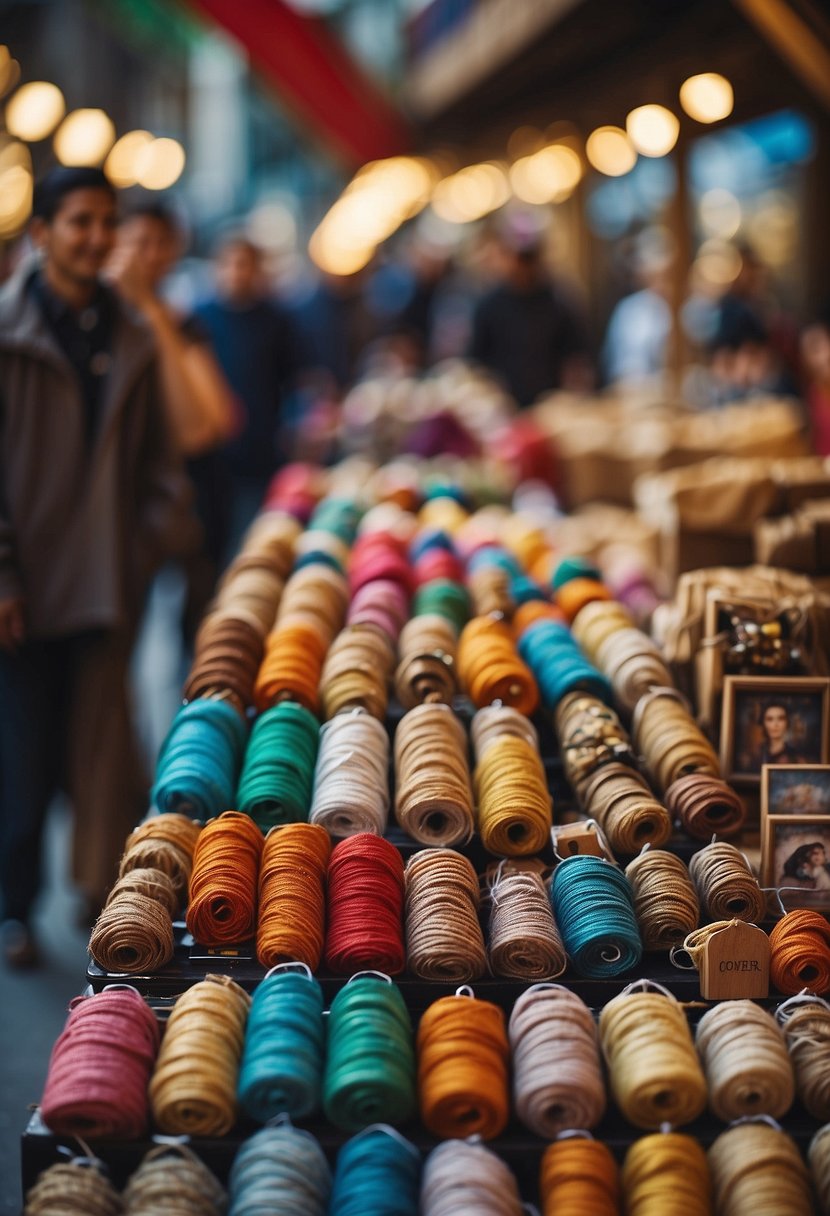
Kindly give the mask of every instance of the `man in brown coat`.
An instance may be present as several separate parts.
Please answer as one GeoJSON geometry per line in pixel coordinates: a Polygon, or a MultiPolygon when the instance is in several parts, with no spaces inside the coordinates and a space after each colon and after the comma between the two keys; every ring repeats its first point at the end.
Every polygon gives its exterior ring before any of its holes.
{"type": "Polygon", "coordinates": [[[132,737],[126,685],[128,659],[149,578],[162,559],[189,550],[199,539],[178,460],[168,437],[150,335],[98,277],[115,241],[116,194],[101,170],[56,169],[36,189],[31,235],[41,254],[37,264],[25,266],[0,292],[0,883],[5,957],[14,966],[37,960],[30,915],[39,888],[42,827],[50,800],[60,787],[70,795],[76,817],[73,875],[93,910],[111,884],[125,835],[143,811],[145,794],[132,737]]]}

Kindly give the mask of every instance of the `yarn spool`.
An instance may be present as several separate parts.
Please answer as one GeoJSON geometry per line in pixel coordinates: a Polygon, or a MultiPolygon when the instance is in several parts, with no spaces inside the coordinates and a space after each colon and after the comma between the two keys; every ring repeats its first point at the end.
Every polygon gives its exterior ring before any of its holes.
{"type": "Polygon", "coordinates": [[[706,1086],[683,1009],[673,996],[664,990],[634,991],[629,988],[612,999],[600,1012],[599,1035],[609,1074],[610,1087],[617,1104],[627,1120],[638,1127],[653,1130],[665,1123],[680,1125],[691,1122],[704,1111],[707,1095],[706,1086]]]}
{"type": "Polygon", "coordinates": [[[665,792],[666,807],[691,838],[698,840],[709,840],[716,834],[724,839],[739,834],[746,820],[746,808],[740,796],[725,782],[706,773],[695,772],[680,777],[671,784],[665,792]]]}
{"type": "Polygon", "coordinates": [[[179,899],[171,878],[161,870],[150,868],[135,868],[116,882],[92,930],[89,942],[89,953],[105,971],[131,974],[157,971],[172,959],[174,952],[173,916],[178,912],[179,899]]]}
{"type": "Polygon", "coordinates": [[[181,706],[158,755],[152,801],[160,811],[181,813],[202,822],[219,814],[232,804],[247,737],[247,726],[232,706],[215,700],[197,700],[181,706]]]}
{"type": "Polygon", "coordinates": [[[586,605],[596,601],[612,600],[611,591],[598,579],[583,577],[575,577],[558,587],[555,593],[555,601],[569,622],[573,621],[586,605]]]}
{"type": "Polygon", "coordinates": [[[578,555],[572,555],[564,558],[558,563],[553,573],[551,581],[552,588],[557,591],[566,583],[576,578],[582,578],[597,581],[601,581],[601,574],[597,565],[589,559],[578,555]]]}
{"type": "Polygon", "coordinates": [[[538,684],[542,702],[553,710],[567,693],[582,690],[609,704],[613,701],[613,693],[610,683],[584,656],[566,625],[554,620],[543,619],[533,623],[523,632],[518,644],[519,653],[533,673],[538,684]]]}
{"type": "Polygon", "coordinates": [[[100,1163],[90,1163],[84,1158],[53,1165],[40,1173],[35,1183],[26,1194],[24,1216],[65,1216],[69,1213],[76,1213],[85,1216],[122,1216],[124,1209],[121,1197],[106,1176],[101,1172],[100,1163]]]}
{"type": "Polygon", "coordinates": [[[404,625],[399,638],[399,663],[394,677],[396,697],[406,711],[423,702],[451,704],[457,690],[455,670],[457,638],[454,628],[445,618],[435,613],[414,617],[404,625]]]}
{"type": "Polygon", "coordinates": [[[807,909],[796,909],[789,912],[777,922],[770,934],[770,979],[775,988],[786,995],[795,995],[807,987],[820,995],[830,995],[830,924],[820,913],[807,909]]]}
{"type": "Polygon", "coordinates": [[[360,707],[381,721],[385,717],[388,698],[388,688],[395,669],[395,649],[387,634],[375,624],[355,624],[344,627],[331,645],[320,675],[320,693],[324,718],[328,720],[344,710],[360,707]]]}
{"type": "Polygon", "coordinates": [[[707,1152],[713,1185],[715,1211],[722,1216],[812,1216],[813,1210],[808,1172],[796,1144],[782,1131],[764,1122],[756,1122],[731,1127],[717,1138],[707,1152]]]}
{"type": "Polygon", "coordinates": [[[278,619],[276,627],[266,639],[265,652],[254,686],[254,704],[261,713],[283,700],[295,701],[316,716],[320,710],[318,687],[329,640],[320,623],[311,619],[286,617],[278,619]]]}
{"type": "Polygon", "coordinates": [[[421,979],[462,983],[479,978],[488,969],[485,945],[478,917],[479,901],[479,881],[471,862],[461,854],[442,849],[424,849],[412,855],[405,867],[405,912],[407,963],[409,971],[421,979]]]}
{"type": "Polygon", "coordinates": [[[502,867],[502,871],[491,886],[489,894],[490,908],[488,958],[491,970],[495,976],[531,981],[554,979],[562,974],[567,966],[567,958],[561,936],[555,922],[548,893],[540,876],[531,872],[509,872],[502,867]]]}
{"type": "Polygon", "coordinates": [[[516,1179],[507,1165],[494,1153],[481,1144],[453,1139],[440,1144],[430,1152],[424,1165],[421,1189],[421,1216],[456,1216],[460,1213],[474,1213],[478,1216],[523,1216],[523,1208],[516,1179]]]}
{"type": "Polygon", "coordinates": [[[508,620],[512,619],[515,607],[511,589],[511,576],[509,571],[496,564],[474,566],[471,561],[467,576],[467,585],[474,611],[476,616],[487,616],[491,614],[498,614],[508,620]]]}
{"type": "Polygon", "coordinates": [[[267,709],[255,721],[251,734],[237,793],[236,805],[264,831],[278,824],[305,821],[309,813],[318,747],[319,724],[313,713],[301,705],[286,701],[267,709]]]}
{"type": "Polygon", "coordinates": [[[326,962],[331,969],[341,974],[366,969],[376,969],[391,975],[402,971],[406,962],[402,923],[404,896],[404,865],[399,851],[383,838],[366,832],[342,840],[332,852],[328,870],[328,930],[326,942],[326,962]]]}
{"type": "MultiPolygon", "coordinates": [[[[316,563],[294,571],[285,586],[277,615],[277,620],[272,637],[286,624],[296,625],[302,624],[309,629],[322,641],[325,651],[343,624],[349,599],[348,584],[342,574],[326,565],[316,563]]],[[[318,655],[318,648],[315,644],[314,655],[318,655]]]]}
{"type": "Polygon", "coordinates": [[[562,936],[568,956],[578,974],[590,978],[599,978],[624,974],[638,963],[642,955],[642,945],[635,915],[632,890],[624,874],[611,863],[595,856],[573,856],[560,863],[554,871],[550,889],[555,920],[562,936]]]}
{"type": "Polygon", "coordinates": [[[354,594],[347,613],[347,626],[356,626],[367,625],[381,629],[393,647],[397,645],[401,631],[409,616],[408,597],[405,590],[399,583],[389,580],[375,580],[364,585],[354,594]]]}
{"type": "Polygon", "coordinates": [[[93,996],[76,998],[70,1003],[68,1019],[52,1050],[41,1105],[41,1115],[46,1126],[57,1135],[135,1139],[145,1134],[148,1114],[147,1085],[159,1046],[160,1032],[156,1017],[135,989],[112,986],[93,996]]]}
{"type": "Polygon", "coordinates": [[[504,705],[513,707],[528,715],[534,711],[538,703],[538,690],[531,671],[517,653],[509,625],[496,616],[474,617],[464,628],[459,639],[457,658],[459,676],[463,687],[478,709],[499,700],[504,705]]]}
{"type": "Polygon", "coordinates": [[[395,817],[400,827],[421,844],[452,845],[469,841],[474,829],[472,794],[467,757],[467,743],[464,728],[448,706],[441,704],[422,704],[408,711],[397,725],[394,742],[395,780],[395,817]]]}
{"type": "Polygon", "coordinates": [[[389,738],[382,723],[361,708],[340,714],[321,727],[309,821],[323,827],[334,837],[341,838],[363,832],[384,833],[387,824],[389,805],[388,773],[389,761],[389,738]]]}
{"type": "Polygon", "coordinates": [[[341,1216],[364,1216],[370,1212],[375,1216],[418,1216],[421,1163],[420,1152],[392,1128],[382,1125],[370,1126],[347,1142],[338,1153],[331,1198],[330,1210],[341,1216]]]}
{"type": "Polygon", "coordinates": [[[595,659],[597,666],[611,681],[617,703],[628,713],[632,713],[640,699],[656,687],[673,687],[672,675],[657,645],[644,633],[635,627],[628,627],[611,632],[597,648],[595,659]]]}
{"type": "Polygon", "coordinates": [[[417,1034],[418,1084],[422,1122],[432,1134],[446,1139],[462,1135],[479,1135],[486,1140],[498,1136],[507,1124],[509,1112],[508,1079],[509,1050],[503,1013],[499,1007],[489,1002],[472,999],[471,991],[469,996],[459,994],[434,1001],[422,1015],[417,1034]]]}
{"type": "Polygon", "coordinates": [[[255,990],[248,1018],[239,1075],[238,1100],[243,1112],[262,1124],[283,1113],[296,1120],[315,1114],[320,1105],[325,1039],[322,989],[306,968],[289,966],[268,974],[255,990]]]}
{"type": "Polygon", "coordinates": [[[196,846],[186,919],[187,929],[199,943],[212,947],[242,942],[254,936],[257,925],[257,891],[260,861],[263,849],[263,834],[252,820],[240,812],[228,811],[205,825],[196,846]]]}
{"type": "Polygon", "coordinates": [[[264,651],[265,630],[273,623],[276,607],[275,601],[270,619],[264,629],[260,620],[241,615],[241,610],[232,608],[216,609],[203,619],[194,641],[194,658],[183,691],[184,701],[192,701],[203,697],[229,701],[242,716],[253,702],[253,687],[264,651]]]}
{"type": "Polygon", "coordinates": [[[184,815],[169,813],[157,815],[152,815],[136,827],[127,839],[119,868],[119,878],[123,878],[136,869],[149,869],[160,870],[170,878],[175,891],[179,908],[186,900],[196,842],[201,831],[201,825],[184,815]]]}
{"type": "Polygon", "coordinates": [[[613,1156],[607,1146],[595,1140],[579,1136],[561,1140],[547,1147],[541,1159],[539,1185],[543,1216],[610,1216],[619,1216],[621,1196],[619,1169],[613,1156]]]}
{"type": "Polygon", "coordinates": [[[697,892],[685,864],[673,854],[660,850],[647,850],[632,860],[626,868],[625,874],[632,888],[635,912],[645,951],[667,951],[673,946],[680,944],[698,924],[700,912],[697,892]]]}
{"type": "Polygon", "coordinates": [[[477,825],[485,849],[496,856],[524,856],[541,851],[548,841],[552,817],[552,804],[544,768],[539,754],[536,732],[530,723],[525,724],[515,710],[506,706],[485,708],[473,718],[472,733],[477,762],[472,783],[477,804],[477,825]]]}
{"type": "Polygon", "coordinates": [[[645,1136],[631,1144],[626,1154],[622,1172],[622,1179],[626,1212],[633,1216],[664,1216],[668,1212],[682,1212],[684,1216],[713,1216],[711,1178],[705,1150],[691,1136],[676,1133],[664,1133],[645,1136]]]}
{"type": "Polygon", "coordinates": [[[461,633],[465,626],[469,616],[469,601],[466,589],[460,583],[444,578],[439,578],[420,585],[415,592],[412,608],[413,616],[437,614],[445,618],[457,634],[461,633]]]}
{"type": "Polygon", "coordinates": [[[695,1041],[707,1080],[710,1107],[715,1116],[726,1122],[755,1115],[767,1115],[777,1118],[787,1113],[795,1097],[795,1078],[783,1035],[773,1018],[750,1000],[733,1000],[716,1006],[705,1013],[698,1024],[695,1041]]]}
{"type": "Polygon", "coordinates": [[[258,1212],[266,1212],[273,1216],[326,1216],[331,1188],[331,1173],[325,1156],[318,1142],[310,1133],[293,1128],[288,1122],[261,1129],[242,1143],[236,1154],[229,1176],[230,1205],[227,1216],[251,1216],[258,1212]]]}
{"type": "Polygon", "coordinates": [[[552,1139],[568,1128],[590,1129],[597,1125],[605,1112],[606,1100],[597,1032],[590,1010],[578,996],[560,985],[540,984],[529,988],[516,999],[509,1021],[509,1036],[513,1074],[513,1096],[516,1115],[527,1128],[544,1139],[552,1139]]]}
{"type": "Polygon", "coordinates": [[[810,1143],[808,1155],[816,1196],[818,1200],[820,1216],[828,1216],[830,1212],[830,1125],[825,1125],[815,1135],[810,1143]]]}
{"type": "Polygon", "coordinates": [[[766,899],[745,857],[736,847],[726,842],[714,842],[693,855],[689,863],[689,872],[698,892],[701,907],[708,921],[735,919],[756,923],[764,918],[766,907],[766,899]]]}
{"type": "Polygon", "coordinates": [[[225,1136],[235,1124],[237,1114],[236,1095],[238,1074],[244,1039],[245,1025],[251,1000],[247,993],[227,977],[209,975],[179,996],[170,1015],[149,1087],[149,1096],[154,1120],[161,1131],[172,1135],[225,1136]]]}
{"type": "Polygon", "coordinates": [[[410,1016],[400,992],[384,975],[368,973],[355,975],[337,994],[332,1003],[328,1019],[327,1052],[323,1082],[323,1108],[328,1120],[341,1129],[354,1133],[378,1121],[395,1125],[405,1122],[416,1110],[415,1063],[410,1016]]]}
{"type": "Polygon", "coordinates": [[[319,824],[293,824],[271,829],[265,839],[261,861],[259,887],[259,918],[257,930],[257,958],[261,965],[269,968],[281,964],[295,961],[303,963],[313,971],[317,970],[323,952],[325,933],[326,876],[331,850],[329,835],[319,824]]]}
{"type": "Polygon", "coordinates": [[[804,993],[786,1002],[775,1013],[782,1028],[795,1075],[797,1095],[803,1106],[815,1118],[823,1122],[830,1120],[830,1003],[804,993]]]}
{"type": "Polygon", "coordinates": [[[591,601],[582,608],[571,623],[571,629],[575,640],[593,663],[597,663],[600,649],[605,641],[618,631],[633,628],[635,623],[628,609],[616,599],[591,601]]]}
{"type": "Polygon", "coordinates": [[[176,1216],[223,1216],[227,1208],[227,1195],[213,1174],[194,1152],[184,1145],[159,1145],[146,1154],[137,1170],[131,1176],[124,1191],[126,1216],[159,1216],[163,1213],[175,1211],[176,1216]]]}
{"type": "Polygon", "coordinates": [[[679,694],[669,689],[648,691],[637,703],[632,718],[632,733],[638,753],[644,757],[648,772],[656,789],[663,794],[678,779],[692,772],[702,772],[713,777],[721,777],[718,756],[695,722],[679,694]]]}

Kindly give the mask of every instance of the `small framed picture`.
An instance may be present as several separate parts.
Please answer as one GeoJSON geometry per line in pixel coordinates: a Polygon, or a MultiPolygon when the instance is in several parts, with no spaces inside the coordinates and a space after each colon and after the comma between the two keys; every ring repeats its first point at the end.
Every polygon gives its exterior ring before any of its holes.
{"type": "Polygon", "coordinates": [[[757,677],[727,676],[724,682],[720,744],[722,776],[736,785],[759,785],[763,765],[814,766],[827,764],[830,759],[830,679],[806,677],[757,677]]]}
{"type": "Polygon", "coordinates": [[[761,885],[782,888],[780,899],[785,908],[806,907],[820,911],[830,911],[830,764],[764,764],[761,773],[761,885]]]}

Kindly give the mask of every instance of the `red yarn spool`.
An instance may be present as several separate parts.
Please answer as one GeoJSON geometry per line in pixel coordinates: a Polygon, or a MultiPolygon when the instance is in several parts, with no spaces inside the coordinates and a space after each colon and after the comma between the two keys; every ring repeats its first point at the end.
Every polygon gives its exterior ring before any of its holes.
{"type": "Polygon", "coordinates": [[[462,563],[456,555],[442,548],[428,549],[417,560],[415,564],[415,585],[420,586],[430,581],[441,578],[460,583],[464,583],[464,568],[462,563]]]}
{"type": "Polygon", "coordinates": [[[64,1029],[53,1047],[41,1105],[41,1116],[50,1130],[60,1135],[133,1139],[141,1137],[146,1131],[149,1111],[147,1089],[161,1038],[157,1017],[134,989],[110,987],[97,995],[73,999],[64,1029]]]}
{"type": "Polygon", "coordinates": [[[403,933],[404,865],[399,851],[384,838],[370,833],[359,833],[340,842],[332,852],[328,872],[328,931],[326,945],[326,962],[333,971],[344,973],[367,969],[381,970],[388,975],[400,973],[406,964],[403,933]]]}
{"type": "Polygon", "coordinates": [[[349,563],[349,578],[350,588],[353,595],[365,584],[375,580],[390,580],[399,583],[407,593],[411,592],[412,573],[402,543],[389,532],[374,532],[360,536],[351,551],[349,563]]]}

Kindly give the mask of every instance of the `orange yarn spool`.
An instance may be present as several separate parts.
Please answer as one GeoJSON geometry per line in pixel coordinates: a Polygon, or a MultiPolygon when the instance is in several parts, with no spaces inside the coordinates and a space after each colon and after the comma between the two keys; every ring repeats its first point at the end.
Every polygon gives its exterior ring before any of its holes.
{"type": "Polygon", "coordinates": [[[776,989],[787,995],[795,995],[806,987],[822,996],[830,993],[830,922],[818,912],[806,909],[796,909],[789,912],[776,924],[770,935],[770,978],[776,989]]]}
{"type": "Polygon", "coordinates": [[[480,708],[498,700],[527,715],[531,714],[538,704],[538,689],[532,673],[517,653],[510,627],[500,619],[490,616],[473,618],[462,630],[457,653],[457,665],[461,680],[474,704],[480,708]]]}
{"type": "Polygon", "coordinates": [[[429,1131],[440,1138],[463,1138],[477,1134],[488,1140],[497,1136],[507,1124],[509,1113],[508,1073],[509,1050],[503,1011],[494,1004],[460,995],[461,988],[459,994],[437,1000],[424,1012],[419,1025],[417,1039],[419,1094],[422,1120],[429,1131]]]}
{"type": "Polygon", "coordinates": [[[618,1216],[621,1209],[621,1189],[619,1167],[609,1148],[601,1142],[589,1138],[575,1137],[554,1142],[544,1151],[540,1168],[540,1192],[544,1216],[618,1216]]]}
{"type": "Polygon", "coordinates": [[[255,935],[257,921],[257,882],[264,841],[261,830],[248,816],[235,811],[227,811],[204,826],[197,842],[190,884],[190,895],[186,918],[187,928],[197,941],[209,947],[243,941],[255,935]]]}
{"type": "Polygon", "coordinates": [[[327,648],[326,640],[314,626],[301,620],[296,620],[289,624],[279,625],[267,638],[265,655],[254,685],[254,702],[258,710],[263,711],[283,699],[295,700],[313,713],[319,714],[318,686],[327,648]]]}
{"type": "Polygon", "coordinates": [[[612,594],[606,586],[597,580],[584,577],[580,577],[569,580],[560,586],[556,593],[556,602],[563,612],[568,621],[572,622],[584,606],[593,601],[612,599],[612,594]]]}
{"type": "Polygon", "coordinates": [[[512,621],[514,636],[518,639],[529,626],[536,621],[541,619],[565,622],[565,616],[561,609],[555,604],[542,600],[530,600],[515,609],[512,621]]]}
{"type": "Polygon", "coordinates": [[[265,839],[260,872],[259,895],[260,914],[257,935],[257,956],[261,965],[269,968],[280,963],[296,961],[305,963],[313,971],[317,970],[322,954],[325,935],[325,880],[331,849],[331,840],[326,829],[316,824],[296,823],[271,828],[265,839]]]}

